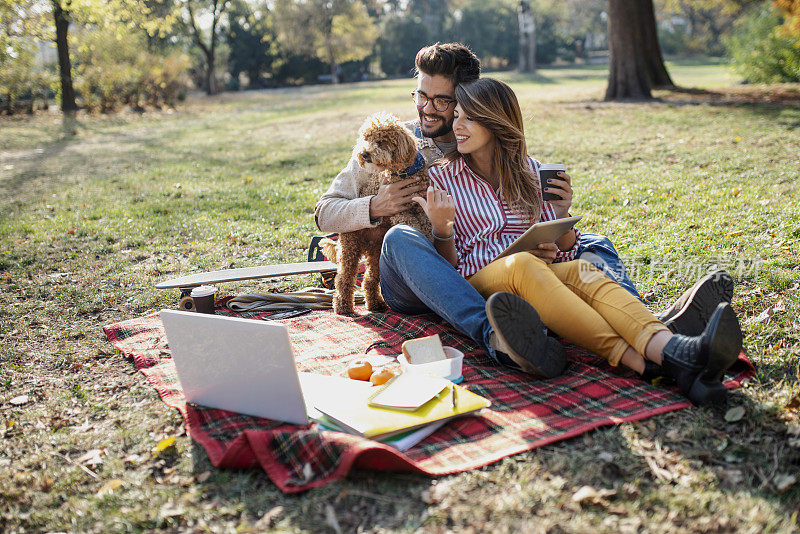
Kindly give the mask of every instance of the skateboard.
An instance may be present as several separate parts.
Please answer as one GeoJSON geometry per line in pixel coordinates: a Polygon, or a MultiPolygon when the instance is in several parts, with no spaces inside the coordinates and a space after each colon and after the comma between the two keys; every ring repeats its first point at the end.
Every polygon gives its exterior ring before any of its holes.
{"type": "Polygon", "coordinates": [[[182,303],[191,293],[192,289],[201,285],[211,285],[228,282],[265,278],[274,278],[286,276],[306,274],[336,272],[337,265],[329,261],[310,261],[308,262],[291,263],[221,270],[197,273],[163,281],[154,285],[158,289],[165,289],[178,288],[181,292],[180,298],[182,303]]]}

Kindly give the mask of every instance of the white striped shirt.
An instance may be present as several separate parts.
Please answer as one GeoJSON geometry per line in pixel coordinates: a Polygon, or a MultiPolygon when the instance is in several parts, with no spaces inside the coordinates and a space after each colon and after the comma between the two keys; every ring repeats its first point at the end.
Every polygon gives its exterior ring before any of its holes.
{"type": "MultiPolygon", "coordinates": [[[[470,277],[493,260],[531,226],[531,222],[511,209],[502,193],[494,191],[488,183],[469,168],[462,157],[447,165],[430,167],[428,171],[431,183],[435,188],[447,191],[454,199],[456,211],[455,218],[455,242],[459,262],[458,269],[464,277],[470,277]]],[[[555,262],[568,261],[573,260],[578,248],[580,234],[575,228],[576,243],[569,251],[557,251],[555,262]]],[[[540,192],[539,202],[542,207],[540,222],[558,219],[550,202],[543,202],[540,192]]],[[[528,159],[538,180],[540,162],[528,157],[528,159]]]]}

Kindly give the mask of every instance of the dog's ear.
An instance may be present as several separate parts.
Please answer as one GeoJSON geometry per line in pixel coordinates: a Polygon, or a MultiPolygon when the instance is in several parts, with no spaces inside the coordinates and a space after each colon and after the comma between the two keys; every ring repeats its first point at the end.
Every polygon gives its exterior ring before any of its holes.
{"type": "Polygon", "coordinates": [[[410,167],[414,162],[418,152],[416,139],[411,132],[406,129],[401,127],[401,133],[398,137],[398,157],[404,164],[404,168],[410,167]]]}

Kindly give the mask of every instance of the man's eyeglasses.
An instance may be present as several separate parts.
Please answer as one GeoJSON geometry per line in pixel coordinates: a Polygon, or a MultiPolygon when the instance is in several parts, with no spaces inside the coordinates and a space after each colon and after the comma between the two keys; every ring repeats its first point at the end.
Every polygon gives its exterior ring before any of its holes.
{"type": "Polygon", "coordinates": [[[456,103],[455,99],[444,97],[435,97],[431,98],[420,91],[414,91],[411,93],[412,99],[418,108],[424,108],[430,100],[435,110],[441,112],[447,111],[450,107],[456,103]]]}

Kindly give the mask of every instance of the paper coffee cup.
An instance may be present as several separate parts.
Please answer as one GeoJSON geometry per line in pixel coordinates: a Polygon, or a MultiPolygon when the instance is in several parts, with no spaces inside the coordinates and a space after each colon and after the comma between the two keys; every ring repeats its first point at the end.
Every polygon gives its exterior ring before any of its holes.
{"type": "Polygon", "coordinates": [[[193,288],[190,295],[194,303],[195,312],[196,311],[200,313],[213,314],[214,312],[214,298],[216,290],[213,286],[199,286],[194,288],[193,288]]]}
{"type": "Polygon", "coordinates": [[[539,176],[540,176],[542,192],[544,201],[557,200],[562,199],[559,196],[545,191],[546,187],[557,187],[554,185],[547,184],[547,179],[560,179],[557,174],[559,172],[566,172],[566,165],[559,163],[544,163],[539,168],[539,176]]]}

